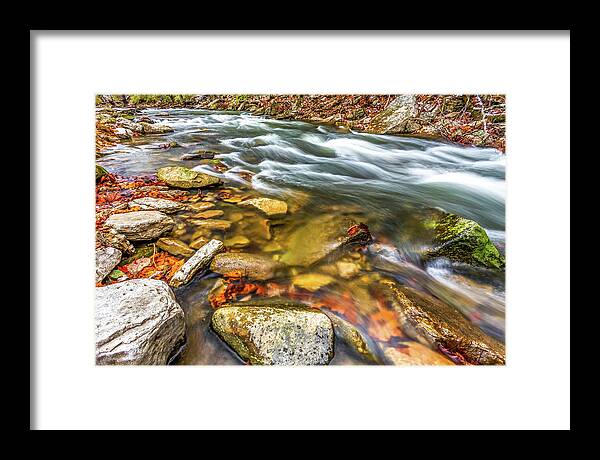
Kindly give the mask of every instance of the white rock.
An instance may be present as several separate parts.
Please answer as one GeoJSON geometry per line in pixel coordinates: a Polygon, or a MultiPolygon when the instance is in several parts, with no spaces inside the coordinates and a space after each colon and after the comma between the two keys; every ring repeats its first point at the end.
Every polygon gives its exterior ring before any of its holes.
{"type": "Polygon", "coordinates": [[[184,313],[168,285],[162,281],[147,279],[136,279],[96,288],[96,364],[167,364],[168,360],[183,342],[185,335],[184,313]]]}
{"type": "Polygon", "coordinates": [[[157,211],[135,211],[126,213],[112,214],[105,222],[105,226],[112,228],[123,235],[128,239],[133,241],[148,240],[155,239],[172,230],[174,223],[173,219],[161,212],[157,211]]]}
{"type": "Polygon", "coordinates": [[[215,255],[224,249],[224,245],[220,240],[213,239],[196,251],[173,276],[170,281],[171,286],[178,287],[189,282],[199,270],[207,268],[215,255]]]}
{"type": "Polygon", "coordinates": [[[96,283],[101,282],[114,268],[120,261],[122,256],[122,252],[116,248],[108,247],[96,249],[96,283]]]}
{"type": "Polygon", "coordinates": [[[145,197],[141,198],[135,199],[129,202],[129,207],[139,207],[144,210],[153,210],[160,211],[166,213],[173,213],[182,210],[185,206],[181,203],[174,201],[165,199],[149,197],[145,197]]]}

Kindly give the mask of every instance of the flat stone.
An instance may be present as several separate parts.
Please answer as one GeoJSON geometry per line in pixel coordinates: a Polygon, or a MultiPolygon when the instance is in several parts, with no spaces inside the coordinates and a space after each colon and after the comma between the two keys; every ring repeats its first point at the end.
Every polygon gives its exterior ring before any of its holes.
{"type": "Polygon", "coordinates": [[[144,210],[153,210],[160,211],[166,213],[174,213],[184,209],[185,207],[183,204],[175,201],[160,198],[146,197],[134,199],[129,203],[129,207],[139,207],[144,210]]]}
{"type": "Polygon", "coordinates": [[[112,214],[105,222],[105,226],[109,227],[122,234],[128,239],[134,241],[152,240],[157,238],[172,230],[175,224],[172,218],[161,212],[157,211],[135,211],[126,213],[112,214]]]}
{"type": "Polygon", "coordinates": [[[197,151],[199,152],[189,153],[185,154],[181,156],[181,160],[194,160],[209,159],[213,159],[215,155],[215,153],[206,151],[197,151]]]}
{"type": "Polygon", "coordinates": [[[270,217],[277,217],[285,215],[287,213],[288,207],[284,201],[267,198],[256,198],[248,200],[240,201],[237,206],[244,207],[251,207],[255,208],[259,210],[265,214],[270,217]]]}
{"type": "Polygon", "coordinates": [[[187,204],[187,209],[191,211],[196,211],[198,212],[203,211],[214,208],[215,204],[214,203],[206,202],[196,202],[198,203],[187,204]]]}
{"type": "Polygon", "coordinates": [[[195,251],[187,245],[182,241],[175,238],[166,237],[162,237],[157,241],[156,246],[171,254],[177,256],[189,257],[193,255],[195,251]]]}
{"type": "Polygon", "coordinates": [[[200,237],[193,239],[189,246],[193,249],[198,249],[206,244],[209,240],[209,239],[203,236],[200,236],[200,237]]]}
{"type": "Polygon", "coordinates": [[[210,210],[209,210],[197,213],[191,216],[191,218],[196,219],[209,219],[223,216],[224,215],[224,211],[216,209],[212,209],[210,210]]]}
{"type": "Polygon", "coordinates": [[[169,186],[181,188],[201,188],[221,183],[220,179],[185,167],[173,166],[175,167],[166,167],[160,168],[157,172],[158,179],[168,184],[169,186]]]}
{"type": "Polygon", "coordinates": [[[267,280],[275,277],[277,273],[282,267],[282,265],[268,257],[262,255],[239,252],[241,253],[226,253],[218,254],[213,260],[210,267],[212,271],[225,276],[234,277],[242,276],[252,280],[267,280]]]}
{"type": "Polygon", "coordinates": [[[216,310],[211,319],[211,324],[216,333],[246,362],[257,365],[280,365],[284,366],[303,365],[324,365],[329,363],[334,355],[334,333],[331,321],[324,313],[306,306],[269,303],[242,303],[226,305],[216,310]]]}
{"type": "Polygon", "coordinates": [[[224,242],[225,246],[235,248],[242,248],[246,247],[250,244],[250,240],[246,237],[242,235],[237,235],[232,237],[225,240],[224,242]]]}
{"type": "Polygon", "coordinates": [[[303,274],[299,275],[293,277],[292,282],[293,285],[304,289],[309,291],[314,292],[326,286],[335,282],[335,278],[324,274],[314,273],[307,274],[303,274]]]}
{"type": "Polygon", "coordinates": [[[185,334],[184,312],[177,302],[171,289],[162,281],[147,279],[135,279],[96,288],[95,326],[96,330],[96,364],[141,364],[164,365],[183,343],[185,334]]]}
{"type": "Polygon", "coordinates": [[[203,228],[201,229],[226,231],[229,230],[232,224],[230,221],[217,219],[206,219],[204,220],[190,220],[190,222],[196,226],[203,228]]]}

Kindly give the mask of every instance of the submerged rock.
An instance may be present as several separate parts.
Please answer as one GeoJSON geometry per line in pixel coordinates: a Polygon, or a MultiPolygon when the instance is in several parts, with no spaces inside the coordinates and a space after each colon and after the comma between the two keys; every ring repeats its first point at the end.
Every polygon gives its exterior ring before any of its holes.
{"type": "Polygon", "coordinates": [[[206,202],[197,202],[199,203],[195,203],[189,204],[187,205],[187,209],[190,211],[196,211],[198,212],[203,211],[214,208],[215,204],[214,203],[206,202]]]}
{"type": "Polygon", "coordinates": [[[209,159],[213,159],[215,155],[215,153],[207,151],[197,151],[199,152],[189,153],[185,154],[181,156],[181,160],[194,160],[209,159]]]}
{"type": "Polygon", "coordinates": [[[335,278],[324,274],[316,273],[309,273],[297,275],[292,278],[292,283],[293,285],[309,291],[314,292],[326,286],[335,282],[335,278]]]}
{"type": "Polygon", "coordinates": [[[234,248],[242,248],[246,247],[250,244],[250,240],[246,237],[242,235],[237,235],[232,237],[225,240],[224,242],[225,246],[226,246],[234,248]]]}
{"type": "Polygon", "coordinates": [[[505,364],[505,349],[504,345],[486,334],[462,315],[459,311],[435,298],[398,284],[390,280],[382,280],[380,284],[383,292],[397,313],[403,332],[410,337],[437,350],[441,350],[445,353],[472,364],[505,364]]]}
{"type": "Polygon", "coordinates": [[[173,293],[166,283],[157,280],[145,279],[136,279],[96,288],[96,307],[95,311],[96,331],[96,364],[165,364],[183,342],[185,334],[184,312],[177,302],[173,293]]]}
{"type": "Polygon", "coordinates": [[[452,214],[448,214],[431,224],[435,232],[435,247],[426,254],[426,258],[444,257],[456,261],[487,268],[501,270],[505,268],[505,260],[490,240],[484,229],[476,222],[452,214]]]}
{"type": "Polygon", "coordinates": [[[203,236],[199,236],[199,237],[193,239],[189,246],[193,249],[198,249],[206,244],[209,240],[209,239],[203,236]]]}
{"type": "Polygon", "coordinates": [[[242,276],[252,280],[267,280],[275,277],[282,266],[281,264],[268,257],[262,255],[246,253],[223,253],[217,255],[213,260],[210,267],[212,271],[225,276],[236,277],[242,276]]]}
{"type": "Polygon", "coordinates": [[[148,197],[144,197],[135,199],[129,202],[129,207],[139,207],[144,210],[153,210],[160,211],[166,213],[172,213],[177,212],[181,210],[185,207],[182,203],[170,200],[158,198],[148,197]]]}
{"type": "Polygon", "coordinates": [[[301,304],[269,302],[242,302],[234,304],[227,304],[216,310],[212,317],[211,324],[215,332],[247,363],[259,365],[324,365],[329,363],[334,355],[334,333],[331,321],[324,313],[301,304]]]}
{"type": "Polygon", "coordinates": [[[222,242],[218,240],[211,240],[195,252],[173,276],[170,281],[170,285],[174,287],[178,287],[187,283],[192,279],[197,272],[207,268],[215,255],[224,249],[224,246],[222,242]]]}
{"type": "Polygon", "coordinates": [[[281,259],[283,263],[293,266],[310,266],[320,261],[341,248],[355,244],[365,244],[371,242],[371,236],[368,231],[359,226],[354,226],[355,222],[349,219],[341,219],[334,215],[328,215],[315,218],[299,228],[290,236],[288,243],[288,249],[281,259]],[[348,232],[352,227],[356,228],[356,232],[348,232]]]}
{"type": "Polygon", "coordinates": [[[196,219],[210,219],[223,216],[224,215],[224,211],[216,209],[210,209],[212,210],[208,210],[197,213],[191,216],[191,218],[196,219]]]}
{"type": "Polygon", "coordinates": [[[122,255],[121,251],[115,248],[111,247],[105,247],[96,250],[96,283],[100,282],[117,266],[121,259],[122,255]]]}
{"type": "Polygon", "coordinates": [[[164,237],[157,240],[156,246],[173,255],[178,256],[189,257],[193,255],[195,251],[187,245],[182,241],[175,238],[164,237]]]}
{"type": "Polygon", "coordinates": [[[174,167],[166,167],[160,168],[157,172],[158,179],[168,184],[169,186],[181,188],[201,188],[221,183],[219,178],[183,167],[176,166],[174,167]]]}
{"type": "Polygon", "coordinates": [[[381,351],[374,341],[369,338],[368,335],[364,334],[357,328],[349,322],[330,312],[326,312],[334,327],[335,335],[360,356],[367,361],[378,364],[383,364],[383,359],[380,357],[381,351]]]}
{"type": "Polygon", "coordinates": [[[357,263],[341,261],[336,262],[336,266],[339,276],[344,279],[350,279],[356,276],[360,271],[360,267],[357,263]]]}
{"type": "Polygon", "coordinates": [[[230,221],[217,219],[206,219],[202,220],[190,220],[194,225],[206,230],[214,230],[225,231],[229,230],[232,224],[230,221]]]}
{"type": "Polygon", "coordinates": [[[238,206],[243,207],[251,207],[255,208],[259,210],[265,214],[270,217],[277,217],[285,215],[287,213],[288,207],[284,201],[267,198],[256,198],[247,200],[238,203],[238,206]]]}
{"type": "Polygon", "coordinates": [[[112,228],[123,235],[130,240],[134,241],[153,240],[172,230],[174,226],[174,220],[162,212],[156,211],[135,211],[126,213],[112,214],[105,222],[106,226],[112,228]]]}
{"type": "Polygon", "coordinates": [[[444,356],[417,342],[409,341],[402,343],[402,346],[398,347],[387,347],[384,351],[385,356],[388,363],[395,365],[455,365],[452,361],[444,356]]]}

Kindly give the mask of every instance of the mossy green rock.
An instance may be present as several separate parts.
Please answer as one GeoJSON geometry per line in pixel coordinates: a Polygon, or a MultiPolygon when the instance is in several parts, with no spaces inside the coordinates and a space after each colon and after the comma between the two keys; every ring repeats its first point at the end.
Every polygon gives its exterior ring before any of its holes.
{"type": "Polygon", "coordinates": [[[96,164],[95,167],[95,173],[96,181],[100,179],[102,177],[109,174],[107,170],[101,166],[100,166],[96,164]]]}
{"type": "Polygon", "coordinates": [[[452,214],[448,214],[444,217],[429,225],[435,230],[435,247],[427,254],[427,258],[444,257],[456,261],[492,269],[501,270],[505,269],[505,260],[490,240],[484,229],[476,222],[452,214]]]}
{"type": "Polygon", "coordinates": [[[175,166],[177,167],[166,167],[160,168],[157,172],[158,179],[173,187],[182,188],[201,188],[221,183],[219,178],[183,167],[175,166]]]}
{"type": "Polygon", "coordinates": [[[331,320],[324,313],[301,304],[296,304],[286,301],[279,302],[269,301],[263,302],[255,301],[228,304],[216,310],[211,319],[212,328],[243,360],[251,364],[262,365],[324,365],[329,363],[334,355],[334,332],[331,320]]]}

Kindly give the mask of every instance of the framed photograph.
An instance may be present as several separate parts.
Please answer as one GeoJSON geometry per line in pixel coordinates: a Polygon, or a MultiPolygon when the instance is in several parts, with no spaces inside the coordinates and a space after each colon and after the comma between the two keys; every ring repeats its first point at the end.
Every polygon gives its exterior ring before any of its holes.
{"type": "Polygon", "coordinates": [[[36,334],[32,342],[32,428],[315,428],[319,429],[394,428],[569,428],[569,283],[547,289],[548,279],[569,280],[569,218],[554,222],[551,236],[544,230],[553,208],[569,209],[569,33],[392,33],[386,34],[237,32],[232,34],[145,32],[135,33],[32,31],[34,105],[34,210],[35,294],[32,313],[36,334]],[[171,60],[179,60],[178,71],[157,71],[154,57],[167,50],[171,60]],[[568,339],[549,356],[542,349],[556,333],[568,339]],[[226,416],[235,407],[256,415],[249,423],[226,416]],[[564,240],[564,251],[545,251],[547,238],[564,240]],[[278,56],[276,72],[256,56],[278,56]],[[324,407],[336,407],[336,413],[314,418],[324,407]],[[556,131],[539,119],[551,112],[556,131]],[[451,421],[425,415],[454,413],[451,421]],[[206,420],[190,415],[201,406],[206,420]],[[161,407],[162,417],[145,416],[161,407]],[[170,393],[168,406],[158,393],[170,393]]]}

